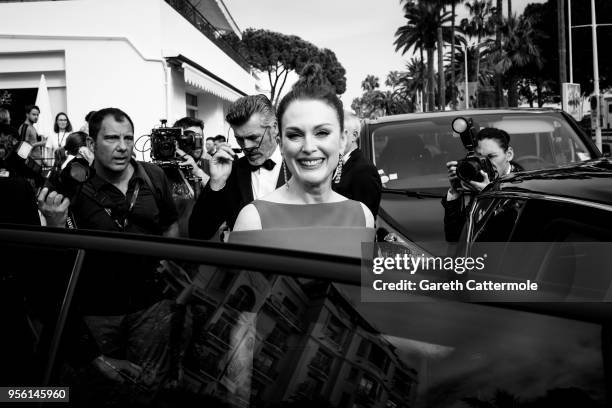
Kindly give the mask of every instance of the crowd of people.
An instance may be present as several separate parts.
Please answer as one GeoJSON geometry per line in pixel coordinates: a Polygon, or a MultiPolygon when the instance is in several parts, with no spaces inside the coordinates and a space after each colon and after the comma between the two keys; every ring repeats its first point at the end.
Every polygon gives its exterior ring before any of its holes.
{"type": "MultiPolygon", "coordinates": [[[[173,126],[202,141],[201,147],[186,152],[177,145],[176,158],[196,181],[198,194],[189,204],[177,203],[164,170],[152,163],[137,161],[134,154],[134,123],[127,113],[115,108],[106,108],[88,113],[86,126],[75,132],[65,112],[57,113],[53,134],[43,141],[34,127],[40,111],[35,105],[26,108],[26,121],[17,129],[11,127],[7,111],[0,108],[0,190],[4,199],[0,201],[0,223],[7,222],[175,237],[183,236],[320,252],[359,256],[361,242],[373,241],[375,221],[380,205],[382,186],[378,171],[359,149],[360,121],[352,112],[346,111],[337,96],[325,88],[299,87],[290,91],[275,108],[265,95],[245,95],[230,106],[226,117],[241,151],[240,157],[223,135],[204,138],[204,121],[188,117],[176,121],[173,126]],[[77,158],[91,169],[77,188],[69,191],[47,183],[36,182],[9,163],[13,155],[55,168],[60,175],[77,158]],[[32,147],[28,153],[21,152],[21,141],[32,147]],[[44,163],[51,153],[54,163],[44,163]]],[[[147,386],[154,390],[170,380],[171,357],[163,351],[168,339],[177,304],[164,296],[156,280],[157,262],[147,258],[90,253],[85,259],[76,302],[78,313],[69,324],[68,336],[73,355],[108,381],[121,381],[126,374],[131,378],[147,377],[147,386]]],[[[448,162],[450,188],[443,202],[448,239],[456,240],[465,219],[461,190],[482,190],[490,180],[467,185],[456,178],[456,162],[448,162]]],[[[478,135],[478,153],[488,158],[501,176],[515,170],[508,134],[496,129],[484,129],[478,135]]],[[[77,370],[71,374],[77,376],[84,374],[77,370]]]]}

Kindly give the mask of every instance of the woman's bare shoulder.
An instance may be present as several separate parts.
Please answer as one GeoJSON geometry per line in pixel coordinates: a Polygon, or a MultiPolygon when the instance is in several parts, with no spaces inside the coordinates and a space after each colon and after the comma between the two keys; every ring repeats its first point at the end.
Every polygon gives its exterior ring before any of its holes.
{"type": "Polygon", "coordinates": [[[238,231],[261,230],[262,228],[261,221],[259,213],[256,207],[252,204],[248,204],[241,210],[238,216],[234,225],[233,231],[238,231]]]}

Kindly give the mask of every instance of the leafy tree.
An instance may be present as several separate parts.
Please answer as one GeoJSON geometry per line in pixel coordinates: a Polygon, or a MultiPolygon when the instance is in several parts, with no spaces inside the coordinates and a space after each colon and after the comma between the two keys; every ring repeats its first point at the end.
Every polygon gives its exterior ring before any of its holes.
{"type": "Polygon", "coordinates": [[[533,28],[529,19],[522,16],[518,18],[514,17],[506,18],[501,28],[502,36],[502,45],[501,52],[497,54],[496,72],[505,74],[508,86],[508,100],[509,106],[514,107],[518,106],[518,94],[517,83],[523,69],[531,65],[541,69],[543,64],[539,47],[537,46],[536,39],[539,34],[533,28]]]}
{"type": "Polygon", "coordinates": [[[471,38],[475,38],[477,42],[476,52],[474,57],[476,65],[475,78],[480,78],[480,67],[481,59],[480,54],[485,44],[488,46],[488,37],[494,33],[495,25],[492,17],[495,10],[492,5],[491,0],[473,0],[465,4],[471,17],[462,19],[460,25],[464,33],[471,38]]]}
{"type": "Polygon", "coordinates": [[[224,35],[223,39],[234,46],[245,58],[252,67],[268,77],[270,88],[270,99],[274,104],[284,88],[289,72],[302,73],[308,63],[314,63],[319,65],[324,75],[338,94],[344,93],[346,89],[345,69],[341,65],[332,51],[327,49],[321,49],[295,35],[288,35],[267,30],[250,28],[244,31],[241,41],[233,34],[224,35]]]}
{"type": "Polygon", "coordinates": [[[442,37],[444,41],[450,41],[450,32],[451,28],[445,24],[449,22],[451,18],[449,13],[440,10],[440,5],[437,0],[431,1],[422,1],[416,2],[408,0],[403,0],[404,15],[406,19],[406,24],[396,29],[394,45],[396,46],[396,51],[400,51],[404,54],[411,50],[426,49],[427,53],[428,80],[427,97],[428,110],[434,110],[435,96],[434,85],[435,81],[434,64],[434,51],[436,47],[438,35],[438,27],[442,27],[442,37]]]}
{"type": "Polygon", "coordinates": [[[379,78],[369,74],[362,82],[363,95],[353,100],[351,107],[360,118],[375,118],[390,115],[409,112],[412,108],[412,101],[401,92],[402,83],[403,79],[400,79],[401,74],[392,71],[388,76],[386,83],[393,88],[391,91],[387,90],[384,91],[379,89],[379,78]]]}

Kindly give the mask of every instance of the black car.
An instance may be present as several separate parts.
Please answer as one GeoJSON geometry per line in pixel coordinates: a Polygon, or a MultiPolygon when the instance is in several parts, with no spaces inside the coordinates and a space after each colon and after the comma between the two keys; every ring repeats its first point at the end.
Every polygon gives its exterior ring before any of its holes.
{"type": "Polygon", "coordinates": [[[484,110],[477,110],[419,113],[391,116],[365,122],[361,134],[361,148],[379,170],[384,189],[377,224],[380,229],[379,238],[387,236],[403,241],[406,245],[435,254],[445,253],[447,249],[444,243],[443,209],[439,202],[449,188],[445,163],[465,157],[466,152],[459,138],[451,129],[451,121],[458,116],[472,119],[476,130],[486,127],[501,128],[509,133],[516,160],[525,170],[552,169],[571,163],[577,163],[600,157],[601,153],[570,116],[563,111],[551,109],[522,109],[484,110]]]}
{"type": "Polygon", "coordinates": [[[562,300],[610,300],[609,288],[612,268],[612,188],[612,163],[607,159],[598,159],[555,169],[518,173],[497,181],[475,197],[464,228],[461,246],[461,254],[469,254],[487,242],[505,243],[496,256],[497,265],[496,274],[534,280],[556,286],[562,300]]]}
{"type": "MultiPolygon", "coordinates": [[[[492,406],[507,400],[532,406],[605,407],[611,385],[605,379],[611,364],[607,358],[612,343],[608,324],[612,314],[606,310],[592,311],[577,304],[564,304],[552,309],[548,304],[478,304],[407,295],[395,300],[390,293],[378,303],[362,298],[360,259],[321,254],[236,245],[94,231],[59,230],[0,225],[2,340],[0,386],[70,386],[70,406],[241,407],[407,407],[492,406]],[[112,380],[101,375],[83,355],[82,315],[79,306],[83,300],[82,281],[88,277],[87,258],[93,254],[109,260],[132,258],[158,262],[158,283],[163,286],[166,301],[171,303],[171,337],[159,339],[168,346],[145,358],[142,376],[133,376],[110,363],[118,375],[112,380]],[[171,363],[168,379],[161,387],[153,387],[146,373],[147,362],[166,355],[171,363]]],[[[161,333],[152,326],[135,334],[135,341],[152,341],[161,333]]],[[[94,292],[92,296],[112,300],[114,292],[94,292]]]]}

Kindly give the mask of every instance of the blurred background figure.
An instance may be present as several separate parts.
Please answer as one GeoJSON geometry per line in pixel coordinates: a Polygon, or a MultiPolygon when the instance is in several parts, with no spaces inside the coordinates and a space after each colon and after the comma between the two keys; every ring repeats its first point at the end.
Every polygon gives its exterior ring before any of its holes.
{"type": "Polygon", "coordinates": [[[359,137],[361,129],[361,123],[356,115],[348,111],[344,111],[344,129],[347,139],[346,147],[343,153],[341,171],[336,172],[332,186],[333,190],[350,199],[362,202],[367,205],[375,219],[380,205],[382,186],[380,177],[376,168],[363,154],[358,145],[359,137]]]}
{"type": "Polygon", "coordinates": [[[226,137],[222,135],[216,135],[214,138],[214,143],[215,151],[218,150],[220,145],[226,143],[226,137]]]}
{"type": "Polygon", "coordinates": [[[67,137],[72,130],[72,126],[68,117],[64,112],[61,112],[56,115],[53,127],[53,133],[47,140],[45,146],[45,152],[44,154],[46,165],[53,168],[57,163],[55,162],[56,154],[60,148],[64,147],[67,137]]]}
{"type": "Polygon", "coordinates": [[[3,108],[0,108],[0,124],[10,125],[10,113],[7,109],[3,108]]]}
{"type": "Polygon", "coordinates": [[[207,137],[205,143],[205,149],[206,151],[203,157],[209,159],[213,156],[212,155],[216,152],[216,147],[214,141],[214,137],[207,137]]]}
{"type": "Polygon", "coordinates": [[[89,134],[89,121],[91,117],[96,111],[91,110],[93,111],[88,112],[85,117],[85,122],[81,127],[79,130],[84,132],[87,134],[89,134]]]}
{"type": "Polygon", "coordinates": [[[94,157],[92,151],[87,146],[86,140],[88,135],[84,132],[78,131],[70,134],[66,137],[64,146],[59,148],[55,153],[55,169],[59,170],[63,169],[70,160],[75,157],[82,157],[86,159],[91,166],[94,157]]]}
{"type": "Polygon", "coordinates": [[[30,157],[38,163],[38,164],[43,165],[42,161],[43,153],[42,149],[46,142],[41,135],[39,135],[34,126],[38,121],[40,110],[38,106],[34,105],[28,105],[25,110],[26,112],[26,118],[22,125],[19,128],[19,140],[29,143],[32,147],[30,154],[30,157]]]}

